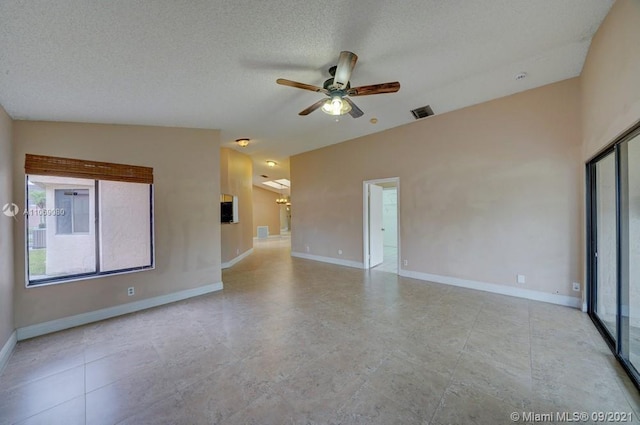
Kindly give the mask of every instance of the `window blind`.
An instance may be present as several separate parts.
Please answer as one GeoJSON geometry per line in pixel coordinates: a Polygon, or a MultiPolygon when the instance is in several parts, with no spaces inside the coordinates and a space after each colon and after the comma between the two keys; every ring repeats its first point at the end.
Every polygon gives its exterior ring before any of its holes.
{"type": "Polygon", "coordinates": [[[25,173],[28,174],[83,178],[97,180],[105,180],[152,184],[153,182],[153,168],[149,167],[120,164],[65,158],[26,154],[25,163],[25,173]]]}

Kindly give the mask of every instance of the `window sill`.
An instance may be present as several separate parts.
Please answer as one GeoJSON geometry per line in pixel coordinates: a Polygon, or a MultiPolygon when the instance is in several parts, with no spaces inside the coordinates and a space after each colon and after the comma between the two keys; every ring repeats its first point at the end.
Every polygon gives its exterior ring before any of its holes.
{"type": "Polygon", "coordinates": [[[56,285],[60,284],[90,280],[113,276],[135,273],[147,271],[151,270],[155,270],[155,264],[147,267],[110,272],[106,272],[95,274],[78,275],[74,276],[48,279],[39,281],[27,281],[25,285],[27,289],[56,285]]]}

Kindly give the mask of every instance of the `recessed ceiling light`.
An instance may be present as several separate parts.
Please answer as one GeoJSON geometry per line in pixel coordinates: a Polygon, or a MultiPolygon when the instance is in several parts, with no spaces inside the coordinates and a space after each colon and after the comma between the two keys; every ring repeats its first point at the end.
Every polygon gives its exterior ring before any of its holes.
{"type": "Polygon", "coordinates": [[[526,72],[522,72],[515,75],[515,80],[521,80],[527,77],[527,73],[526,72]]]}
{"type": "Polygon", "coordinates": [[[266,163],[268,166],[268,167],[272,168],[276,166],[278,164],[275,161],[271,160],[267,160],[266,163]]]}
{"type": "Polygon", "coordinates": [[[378,119],[374,117],[375,118],[371,118],[370,120],[370,123],[375,124],[378,122],[378,119]]]}

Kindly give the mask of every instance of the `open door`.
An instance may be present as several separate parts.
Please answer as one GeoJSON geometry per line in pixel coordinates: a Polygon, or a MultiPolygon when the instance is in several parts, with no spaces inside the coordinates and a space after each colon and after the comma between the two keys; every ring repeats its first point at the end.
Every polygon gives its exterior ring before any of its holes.
{"type": "Polygon", "coordinates": [[[368,184],[369,192],[369,261],[370,259],[369,267],[374,267],[382,263],[384,259],[384,239],[383,216],[383,188],[374,184],[368,184]]]}
{"type": "Polygon", "coordinates": [[[363,181],[363,266],[365,270],[376,266],[376,270],[398,274],[400,267],[401,250],[400,237],[400,179],[396,177],[363,181]],[[389,229],[385,229],[385,224],[389,224],[389,229]]]}

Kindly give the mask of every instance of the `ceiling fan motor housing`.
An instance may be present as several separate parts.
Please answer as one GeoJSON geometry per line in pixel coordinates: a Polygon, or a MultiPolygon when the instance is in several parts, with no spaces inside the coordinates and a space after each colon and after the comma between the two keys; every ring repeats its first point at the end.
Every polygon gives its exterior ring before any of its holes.
{"type": "MultiPolygon", "coordinates": [[[[331,92],[338,90],[336,88],[335,90],[334,83],[334,78],[330,78],[325,81],[323,85],[323,88],[331,92]]],[[[345,92],[351,87],[350,82],[349,81],[347,85],[342,89],[338,91],[345,92]]]]}

